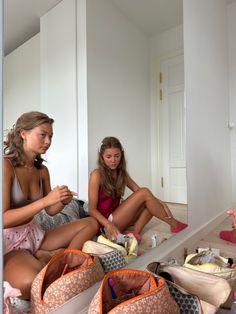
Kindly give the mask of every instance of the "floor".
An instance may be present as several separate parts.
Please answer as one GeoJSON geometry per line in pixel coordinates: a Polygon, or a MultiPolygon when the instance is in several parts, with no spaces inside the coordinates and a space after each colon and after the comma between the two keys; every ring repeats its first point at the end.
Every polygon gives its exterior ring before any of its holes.
{"type": "Polygon", "coordinates": [[[220,250],[222,256],[227,257],[236,258],[236,245],[230,242],[221,239],[218,235],[220,231],[225,230],[231,230],[232,228],[232,218],[233,217],[229,216],[211,232],[201,240],[198,244],[199,247],[208,247],[221,249],[220,250]]]}
{"type": "MultiPolygon", "coordinates": [[[[150,221],[144,228],[142,232],[142,240],[140,245],[139,246],[139,255],[143,254],[152,248],[155,243],[153,242],[156,242],[156,246],[160,245],[163,241],[165,241],[175,235],[170,232],[170,228],[168,224],[154,217],[150,220],[150,221]]],[[[177,204],[169,203],[168,205],[174,217],[178,220],[184,223],[187,223],[187,205],[181,204],[177,204]]]]}
{"type": "MultiPolygon", "coordinates": [[[[219,225],[196,244],[196,248],[205,248],[220,249],[220,255],[226,257],[236,258],[236,245],[232,243],[220,239],[218,235],[221,230],[231,230],[232,218],[229,216],[219,225]]],[[[142,233],[143,238],[140,247],[140,254],[144,253],[152,248],[152,236],[155,235],[157,236],[157,245],[158,245],[169,238],[173,236],[168,225],[155,218],[153,218],[144,229],[142,233]]],[[[187,221],[187,209],[186,205],[170,204],[169,205],[174,216],[179,220],[186,223],[187,221]]],[[[230,314],[230,310],[222,309],[220,308],[217,312],[217,314],[230,314]]],[[[194,252],[188,252],[193,254],[194,252]]]]}
{"type": "MultiPolygon", "coordinates": [[[[220,254],[221,256],[234,258],[236,261],[236,245],[232,243],[222,240],[218,235],[220,231],[225,230],[231,230],[232,226],[232,218],[229,216],[219,225],[216,228],[197,243],[197,247],[206,248],[215,248],[220,250],[220,254]]],[[[231,314],[230,310],[223,309],[219,309],[216,314],[231,314]]]]}

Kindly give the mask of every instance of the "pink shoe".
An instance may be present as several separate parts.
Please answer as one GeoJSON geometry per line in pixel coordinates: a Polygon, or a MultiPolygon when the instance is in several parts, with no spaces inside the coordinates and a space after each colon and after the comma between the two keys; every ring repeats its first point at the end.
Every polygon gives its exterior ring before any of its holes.
{"type": "Polygon", "coordinates": [[[136,239],[139,245],[141,243],[142,237],[140,234],[133,230],[127,230],[123,233],[126,235],[130,233],[133,234],[136,239]]]}
{"type": "Polygon", "coordinates": [[[233,237],[233,232],[231,231],[226,230],[228,231],[221,231],[219,235],[220,238],[226,241],[236,244],[236,238],[233,237]]]}
{"type": "Polygon", "coordinates": [[[175,227],[171,226],[170,229],[172,233],[177,233],[181,231],[187,227],[188,227],[188,224],[182,223],[179,224],[179,225],[175,227]]]}

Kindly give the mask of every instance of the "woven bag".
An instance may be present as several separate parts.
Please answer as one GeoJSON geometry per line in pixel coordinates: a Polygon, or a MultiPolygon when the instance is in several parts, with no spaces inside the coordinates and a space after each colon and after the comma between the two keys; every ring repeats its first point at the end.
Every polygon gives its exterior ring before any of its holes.
{"type": "Polygon", "coordinates": [[[66,249],[54,255],[47,265],[41,270],[32,283],[31,292],[31,314],[44,314],[49,313],[73,297],[92,286],[94,284],[102,279],[105,274],[98,258],[96,257],[92,257],[86,253],[76,249],[66,249]]]}
{"type": "Polygon", "coordinates": [[[140,314],[145,314],[149,313],[156,314],[179,314],[179,307],[173,298],[170,294],[164,279],[162,277],[156,281],[154,277],[151,273],[145,271],[132,269],[120,269],[108,273],[104,278],[99,289],[92,300],[89,307],[88,314],[140,314]]]}
{"type": "Polygon", "coordinates": [[[117,269],[119,269],[125,266],[126,264],[123,254],[118,250],[107,245],[93,241],[90,241],[90,240],[85,242],[83,246],[82,251],[87,253],[93,256],[98,256],[105,273],[117,269]]]}

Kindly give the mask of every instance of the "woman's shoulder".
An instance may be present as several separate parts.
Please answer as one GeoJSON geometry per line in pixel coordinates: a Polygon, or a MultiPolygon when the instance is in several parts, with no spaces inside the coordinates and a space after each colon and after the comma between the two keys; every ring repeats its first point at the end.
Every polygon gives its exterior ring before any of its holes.
{"type": "Polygon", "coordinates": [[[49,170],[48,169],[45,165],[41,165],[40,169],[39,169],[43,175],[48,175],[49,174],[49,170]]]}
{"type": "Polygon", "coordinates": [[[95,180],[100,181],[101,177],[101,173],[99,169],[97,168],[93,170],[90,174],[90,180],[95,180]]]}
{"type": "Polygon", "coordinates": [[[9,157],[4,156],[3,160],[4,168],[13,170],[14,167],[11,161],[11,158],[9,157]]]}
{"type": "Polygon", "coordinates": [[[100,176],[101,174],[99,169],[97,168],[93,170],[92,170],[90,174],[90,176],[100,176]]]}

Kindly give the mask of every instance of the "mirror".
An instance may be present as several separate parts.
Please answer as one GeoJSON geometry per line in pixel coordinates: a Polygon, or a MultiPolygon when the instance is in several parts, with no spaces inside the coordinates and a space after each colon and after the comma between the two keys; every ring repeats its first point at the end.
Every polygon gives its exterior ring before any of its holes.
{"type": "MultiPolygon", "coordinates": [[[[173,215],[182,222],[187,222],[187,198],[185,152],[184,60],[183,53],[182,0],[157,1],[117,0],[86,0],[87,49],[86,78],[85,94],[81,93],[80,74],[83,66],[79,35],[76,31],[74,17],[75,3],[62,1],[53,9],[56,14],[48,14],[41,19],[41,32],[6,56],[4,72],[4,129],[8,129],[22,112],[32,110],[45,111],[55,118],[55,139],[47,157],[53,184],[67,183],[73,190],[84,189],[79,195],[86,199],[87,175],[96,165],[97,151],[103,138],[110,135],[118,137],[124,146],[130,175],[139,185],[149,187],[158,198],[168,202],[173,215]],[[66,150],[71,162],[61,157],[62,145],[64,138],[68,139],[66,150]],[[58,25],[58,33],[49,26],[48,20],[58,25]],[[72,14],[73,18],[69,19],[64,14],[63,6],[68,6],[67,14],[72,14]],[[21,60],[23,50],[25,63],[21,60]],[[86,102],[83,95],[87,95],[86,102]]],[[[141,253],[148,251],[154,244],[153,235],[157,235],[157,245],[172,236],[168,225],[153,218],[143,230],[144,243],[141,247],[141,253]]],[[[13,23],[7,27],[7,19],[5,30],[8,35],[9,27],[13,28],[13,23]]],[[[5,11],[11,9],[5,0],[5,11]]],[[[51,2],[49,9],[59,1],[51,2]]],[[[77,6],[84,2],[77,0],[77,6]]],[[[77,23],[82,23],[81,19],[77,18],[77,23]]],[[[10,10],[6,15],[9,19],[10,10]]]]}
{"type": "MultiPolygon", "coordinates": [[[[139,185],[151,188],[154,194],[161,199],[170,202],[170,207],[176,217],[182,222],[187,222],[187,205],[185,151],[185,131],[184,77],[182,11],[183,7],[182,1],[148,1],[116,0],[108,1],[101,0],[97,1],[87,1],[87,57],[88,105],[89,171],[95,167],[97,152],[100,142],[105,136],[114,135],[120,139],[126,153],[128,164],[128,170],[131,176],[139,185]]],[[[159,243],[172,236],[168,225],[154,218],[143,230],[144,245],[139,245],[144,251],[149,250],[152,245],[152,236],[157,235],[159,243]]]]}

